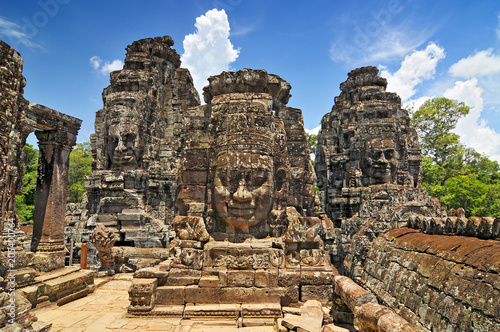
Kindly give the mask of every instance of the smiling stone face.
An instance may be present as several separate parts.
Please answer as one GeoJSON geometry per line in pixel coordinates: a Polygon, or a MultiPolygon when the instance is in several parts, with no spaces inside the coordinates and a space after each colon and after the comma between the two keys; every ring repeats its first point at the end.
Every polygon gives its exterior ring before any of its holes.
{"type": "Polygon", "coordinates": [[[397,159],[396,145],[394,141],[390,139],[380,140],[382,139],[373,139],[365,144],[364,172],[371,178],[373,182],[372,184],[377,184],[394,183],[397,169],[397,159]]]}
{"type": "Polygon", "coordinates": [[[107,152],[110,168],[111,169],[125,171],[138,168],[139,163],[142,156],[139,130],[138,126],[130,121],[126,121],[110,125],[108,129],[108,137],[107,152]]]}
{"type": "Polygon", "coordinates": [[[231,154],[225,153],[218,157],[214,180],[213,201],[214,209],[219,218],[223,219],[229,227],[247,232],[249,228],[257,225],[267,220],[273,205],[273,195],[274,187],[273,166],[272,159],[268,156],[235,151],[231,154]],[[246,164],[238,163],[228,163],[229,160],[242,161],[249,158],[260,162],[256,165],[251,163],[246,164]]]}

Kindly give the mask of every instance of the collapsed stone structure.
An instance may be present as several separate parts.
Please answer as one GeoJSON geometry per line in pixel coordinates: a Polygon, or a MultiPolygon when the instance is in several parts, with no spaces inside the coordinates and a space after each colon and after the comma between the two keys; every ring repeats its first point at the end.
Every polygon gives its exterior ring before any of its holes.
{"type": "Polygon", "coordinates": [[[75,142],[82,121],[41,105],[30,103],[22,96],[26,81],[22,74],[23,60],[19,53],[0,39],[0,69],[1,73],[0,92],[0,222],[1,236],[0,259],[0,327],[8,323],[7,329],[21,328],[28,331],[32,329],[32,322],[36,319],[29,314],[29,309],[36,304],[47,300],[55,301],[83,290],[92,291],[93,277],[91,272],[79,272],[75,269],[64,270],[65,249],[64,242],[65,205],[70,151],[75,142]],[[24,174],[24,145],[29,134],[34,130],[39,142],[39,162],[32,239],[28,238],[20,228],[18,215],[15,210],[15,196],[21,194],[24,174]],[[53,271],[49,276],[37,276],[42,272],[53,271]],[[66,275],[66,281],[55,280],[62,275],[66,275]],[[15,298],[16,305],[12,308],[10,298],[15,298]]]}
{"type": "MultiPolygon", "coordinates": [[[[332,111],[323,117],[321,131],[318,137],[318,152],[315,165],[318,178],[318,185],[323,194],[325,210],[336,227],[332,258],[340,273],[350,277],[377,296],[381,302],[412,323],[426,330],[498,331],[500,312],[498,274],[500,270],[499,245],[500,220],[493,218],[466,218],[462,209],[447,211],[421,187],[421,155],[415,130],[410,128],[408,112],[401,108],[401,100],[396,94],[386,92],[387,81],[379,76],[376,67],[362,67],[349,72],[347,81],[340,85],[341,93],[336,99],[332,111]]],[[[388,310],[372,304],[366,304],[362,307],[350,306],[364,328],[373,329],[377,324],[377,317],[388,310]]]]}
{"type": "Polygon", "coordinates": [[[131,246],[141,248],[161,248],[167,245],[172,229],[177,191],[176,181],[179,164],[184,146],[183,122],[187,108],[199,105],[199,99],[188,70],[180,67],[180,56],[171,47],[174,43],[170,36],[138,40],[128,46],[123,69],[111,73],[110,84],[103,92],[104,107],[96,113],[95,127],[96,133],[91,135],[92,155],[92,175],[85,181],[88,194],[89,231],[83,234],[83,241],[87,241],[88,234],[97,222],[114,229],[117,235],[117,246],[131,246]]]}

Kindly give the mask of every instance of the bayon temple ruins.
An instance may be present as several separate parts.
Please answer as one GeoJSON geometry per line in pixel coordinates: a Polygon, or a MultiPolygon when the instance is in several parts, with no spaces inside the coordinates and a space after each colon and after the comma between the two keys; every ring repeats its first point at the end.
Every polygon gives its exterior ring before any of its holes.
{"type": "Polygon", "coordinates": [[[133,274],[126,316],[153,320],[173,317],[196,321],[232,321],[235,327],[271,327],[276,331],[343,331],[336,324],[347,324],[360,331],[500,331],[500,217],[465,217],[464,209],[448,210],[422,188],[422,156],[416,131],[410,127],[410,118],[397,94],[386,91],[387,82],[374,67],[362,67],[349,72],[331,111],[323,116],[314,166],[310,158],[301,110],[289,106],[291,85],[284,79],[263,69],[243,69],[210,77],[200,99],[188,70],[184,68],[169,36],[137,40],[128,46],[123,69],[111,73],[110,84],[102,93],[103,108],[96,113],[95,133],[91,135],[92,173],[84,180],[87,192],[82,203],[66,205],[69,155],[76,142],[81,120],[24,99],[23,58],[12,48],[0,40],[1,101],[0,140],[0,184],[2,241],[0,251],[0,329],[7,331],[47,331],[51,322],[38,322],[31,309],[51,303],[64,304],[94,293],[96,280],[126,273],[133,274]],[[23,232],[16,212],[15,195],[20,193],[24,176],[23,147],[29,134],[35,131],[40,151],[33,232],[23,232]]]}

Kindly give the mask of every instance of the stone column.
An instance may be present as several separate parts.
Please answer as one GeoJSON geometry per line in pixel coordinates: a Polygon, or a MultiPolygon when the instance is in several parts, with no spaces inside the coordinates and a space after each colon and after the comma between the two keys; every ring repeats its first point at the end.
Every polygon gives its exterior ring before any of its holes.
{"type": "Polygon", "coordinates": [[[36,253],[35,258],[35,264],[42,271],[50,271],[64,266],[65,257],[64,242],[64,229],[69,163],[69,158],[72,147],[76,141],[76,136],[61,130],[54,130],[50,131],[39,131],[35,132],[39,142],[39,160],[37,186],[35,200],[33,235],[31,250],[36,253]]]}

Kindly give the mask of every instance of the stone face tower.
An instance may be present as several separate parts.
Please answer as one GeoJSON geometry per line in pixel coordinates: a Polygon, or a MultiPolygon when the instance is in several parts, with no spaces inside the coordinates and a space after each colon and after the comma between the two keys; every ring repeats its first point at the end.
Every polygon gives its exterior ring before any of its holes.
{"type": "Polygon", "coordinates": [[[89,203],[89,213],[94,216],[95,220],[115,229],[119,236],[118,245],[132,245],[136,247],[162,247],[164,234],[172,224],[177,191],[176,180],[184,140],[182,128],[186,109],[200,104],[198,94],[195,89],[189,71],[180,67],[180,57],[172,47],[174,43],[170,36],[138,40],[128,46],[124,68],[111,73],[110,84],[103,92],[104,108],[96,113],[95,127],[96,133],[91,136],[93,161],[92,174],[86,181],[89,203]]]}
{"type": "Polygon", "coordinates": [[[210,307],[207,316],[239,315],[241,310],[255,310],[239,305],[264,301],[270,305],[269,309],[252,313],[256,317],[272,319],[281,315],[280,303],[287,304],[314,299],[329,302],[332,294],[331,282],[334,270],[324,244],[332,228],[331,221],[317,209],[314,178],[301,111],[287,106],[291,87],[285,80],[264,70],[243,69],[237,72],[225,72],[209,78],[209,85],[204,88],[205,105],[188,109],[186,120],[186,148],[179,179],[178,209],[174,221],[175,238],[171,243],[170,258],[151,270],[147,276],[138,273],[130,290],[131,305],[128,313],[140,315],[164,311],[161,306],[172,305],[169,294],[182,293],[175,299],[183,303],[189,303],[184,312],[184,317],[194,317],[199,314],[199,304],[228,304],[232,313],[223,312],[218,306],[210,307]]]}
{"type": "Polygon", "coordinates": [[[378,76],[378,69],[374,67],[361,67],[350,72],[346,81],[340,84],[341,94],[336,98],[332,111],[323,117],[321,131],[318,137],[318,151],[316,161],[316,167],[319,189],[324,192],[325,208],[328,215],[334,222],[354,215],[367,197],[362,197],[360,188],[374,185],[391,184],[417,188],[421,185],[421,152],[416,131],[408,126],[410,119],[407,111],[401,108],[401,99],[397,94],[386,92],[387,80],[378,76]]]}

